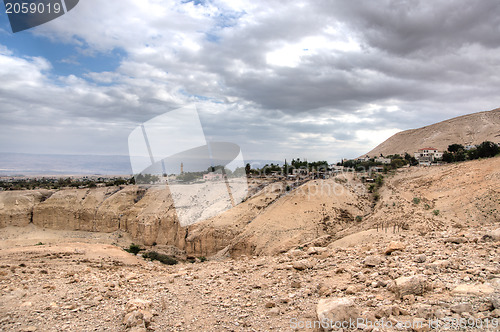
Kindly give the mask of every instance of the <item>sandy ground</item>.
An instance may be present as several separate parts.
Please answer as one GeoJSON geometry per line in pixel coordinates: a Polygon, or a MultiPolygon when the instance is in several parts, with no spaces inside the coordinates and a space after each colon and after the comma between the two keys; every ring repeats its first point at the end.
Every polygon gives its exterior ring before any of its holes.
{"type": "Polygon", "coordinates": [[[128,247],[132,241],[127,233],[118,231],[111,233],[106,233],[79,231],[72,231],[48,229],[41,228],[31,224],[25,227],[17,227],[11,226],[0,229],[0,249],[7,249],[15,247],[32,246],[41,243],[48,245],[54,245],[67,242],[76,242],[92,244],[112,244],[123,247],[128,247]]]}

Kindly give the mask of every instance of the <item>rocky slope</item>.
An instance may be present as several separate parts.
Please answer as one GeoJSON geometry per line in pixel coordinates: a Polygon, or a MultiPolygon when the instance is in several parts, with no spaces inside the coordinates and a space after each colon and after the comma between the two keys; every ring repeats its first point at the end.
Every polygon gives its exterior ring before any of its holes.
{"type": "Polygon", "coordinates": [[[78,243],[13,248],[0,251],[0,327],[5,331],[258,331],[319,331],[320,324],[351,319],[358,324],[343,331],[430,331],[429,323],[438,331],[456,330],[498,331],[500,312],[500,229],[493,231],[490,226],[472,226],[466,230],[455,228],[423,235],[408,230],[396,233],[372,230],[350,235],[358,240],[352,243],[344,240],[327,243],[320,247],[306,246],[273,256],[249,257],[233,260],[197,262],[166,266],[156,262],[149,262],[113,246],[78,243]]]}
{"type": "Polygon", "coordinates": [[[83,190],[0,192],[0,329],[7,331],[56,331],[67,330],[90,331],[312,331],[329,330],[327,323],[348,320],[358,322],[343,330],[382,331],[438,331],[457,330],[498,331],[500,324],[500,157],[435,167],[402,169],[385,177],[376,204],[356,176],[339,177],[325,181],[315,180],[289,191],[280,183],[254,183],[255,194],[243,203],[210,220],[183,228],[176,221],[167,191],[154,187],[147,189],[134,186],[83,190]],[[168,266],[126,253],[119,247],[98,242],[125,244],[139,240],[146,244],[159,241],[151,248],[199,257],[193,262],[168,266]],[[109,234],[100,238],[91,234],[109,234]],[[207,262],[201,256],[210,256],[207,262]]]}
{"type": "Polygon", "coordinates": [[[421,128],[408,130],[397,133],[366,154],[370,156],[377,156],[381,154],[385,155],[410,153],[411,155],[419,149],[426,147],[434,147],[442,151],[446,150],[449,145],[455,143],[466,145],[471,144],[475,145],[487,140],[492,141],[496,143],[500,143],[500,108],[495,110],[471,114],[454,118],[421,128]]]}
{"type": "Polygon", "coordinates": [[[400,169],[394,176],[390,176],[385,179],[385,184],[380,191],[380,201],[376,206],[373,213],[366,219],[368,227],[383,226],[387,227],[402,226],[423,232],[434,230],[443,230],[449,227],[464,227],[496,223],[500,223],[500,157],[434,167],[400,169]]]}

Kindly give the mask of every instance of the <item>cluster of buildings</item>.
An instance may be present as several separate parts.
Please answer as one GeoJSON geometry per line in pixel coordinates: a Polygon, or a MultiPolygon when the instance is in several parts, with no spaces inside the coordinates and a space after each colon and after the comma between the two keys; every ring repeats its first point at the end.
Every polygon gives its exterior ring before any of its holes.
{"type": "Polygon", "coordinates": [[[434,163],[435,165],[439,159],[440,161],[443,156],[443,152],[438,151],[436,148],[430,147],[426,147],[428,148],[422,148],[420,149],[416,152],[414,154],[415,160],[416,158],[419,163],[419,165],[428,166],[432,165],[434,163]]]}
{"type": "MultiPolygon", "coordinates": [[[[440,151],[433,147],[427,147],[419,149],[417,152],[414,152],[414,157],[419,163],[419,165],[426,166],[434,165],[439,164],[439,162],[442,158],[444,152],[440,151]]],[[[367,155],[366,156],[360,157],[355,160],[363,162],[373,161],[380,164],[387,165],[391,164],[391,159],[382,156],[371,158],[367,155]]],[[[474,148],[476,146],[471,146],[474,148]]]]}

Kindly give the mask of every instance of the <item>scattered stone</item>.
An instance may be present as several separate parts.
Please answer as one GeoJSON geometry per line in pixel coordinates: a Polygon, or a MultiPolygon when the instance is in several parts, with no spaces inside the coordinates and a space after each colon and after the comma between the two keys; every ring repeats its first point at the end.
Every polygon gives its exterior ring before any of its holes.
{"type": "Polygon", "coordinates": [[[309,247],[306,252],[309,255],[313,255],[320,254],[326,251],[328,249],[324,247],[309,247]]]}
{"type": "Polygon", "coordinates": [[[274,307],[270,309],[269,312],[272,315],[278,316],[281,313],[279,308],[278,307],[274,307]]]}
{"type": "Polygon", "coordinates": [[[420,254],[415,257],[415,262],[418,263],[423,263],[427,260],[427,256],[424,254],[420,254]]]}
{"type": "Polygon", "coordinates": [[[357,289],[356,286],[352,285],[348,286],[345,292],[345,293],[349,295],[353,295],[357,293],[357,289]]]}
{"type": "Polygon", "coordinates": [[[482,239],[484,241],[500,241],[500,228],[497,229],[492,231],[484,235],[482,239]]]}
{"type": "Polygon", "coordinates": [[[430,331],[430,325],[428,320],[423,318],[414,318],[412,322],[411,330],[415,332],[426,332],[430,331]]]}
{"type": "Polygon", "coordinates": [[[349,320],[355,321],[359,316],[359,310],[352,298],[343,297],[343,298],[320,299],[317,305],[316,310],[318,320],[321,321],[327,320],[331,322],[349,322],[349,320]]]}
{"type": "Polygon", "coordinates": [[[405,277],[401,277],[395,280],[395,284],[393,288],[393,292],[395,293],[397,297],[401,298],[406,295],[422,295],[427,291],[431,289],[431,286],[427,279],[426,275],[414,275],[416,276],[405,277]]]}
{"type": "Polygon", "coordinates": [[[382,259],[380,256],[376,255],[371,255],[373,256],[367,256],[364,261],[363,264],[368,267],[375,267],[381,264],[383,260],[382,259]]]}
{"type": "Polygon", "coordinates": [[[292,263],[293,268],[299,271],[302,271],[308,269],[312,267],[311,263],[308,260],[304,259],[303,260],[297,261],[292,263]]]}
{"type": "Polygon", "coordinates": [[[489,298],[489,300],[494,309],[500,309],[500,294],[498,293],[494,294],[489,298]]]}
{"type": "Polygon", "coordinates": [[[128,328],[137,328],[144,329],[150,325],[153,314],[149,311],[151,307],[151,301],[144,300],[140,299],[134,299],[129,301],[128,301],[125,308],[126,314],[123,320],[123,324],[128,328]]]}
{"type": "Polygon", "coordinates": [[[33,326],[29,326],[25,327],[21,327],[20,331],[25,332],[36,332],[38,330],[37,327],[33,326]]]}
{"type": "Polygon", "coordinates": [[[468,303],[459,303],[451,306],[450,309],[453,313],[456,313],[461,314],[465,312],[471,313],[472,311],[472,306],[468,303]]]}
{"type": "Polygon", "coordinates": [[[481,296],[493,294],[495,290],[494,289],[493,287],[487,284],[477,284],[473,285],[467,284],[461,284],[454,288],[451,293],[452,295],[461,296],[481,296]]]}
{"type": "Polygon", "coordinates": [[[433,307],[431,305],[427,304],[418,304],[416,307],[416,313],[418,317],[421,317],[426,319],[430,319],[434,317],[435,316],[435,312],[433,307]]]}
{"type": "Polygon", "coordinates": [[[452,237],[444,239],[444,243],[448,243],[461,244],[466,243],[468,242],[466,238],[464,237],[452,237]]]}
{"type": "Polygon", "coordinates": [[[397,241],[392,241],[388,246],[384,252],[386,255],[390,255],[392,253],[396,251],[401,251],[405,250],[406,246],[401,242],[397,241]]]}
{"type": "Polygon", "coordinates": [[[276,304],[273,302],[267,302],[265,305],[266,308],[272,308],[276,307],[276,304]]]}

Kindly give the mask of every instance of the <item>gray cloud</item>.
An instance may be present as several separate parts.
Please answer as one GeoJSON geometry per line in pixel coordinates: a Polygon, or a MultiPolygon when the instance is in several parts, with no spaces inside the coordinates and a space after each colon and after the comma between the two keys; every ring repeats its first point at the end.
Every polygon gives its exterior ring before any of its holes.
{"type": "Polygon", "coordinates": [[[323,0],[317,1],[269,1],[235,2],[216,0],[200,5],[170,1],[162,3],[155,2],[99,3],[102,11],[95,12],[96,0],[87,0],[69,14],[34,31],[41,38],[76,45],[80,53],[96,56],[118,48],[126,54],[115,72],[90,72],[81,77],[69,76],[55,77],[50,63],[46,59],[15,56],[7,50],[0,52],[0,77],[5,84],[0,87],[0,99],[4,105],[0,114],[1,150],[16,150],[39,149],[39,145],[51,146],[51,152],[77,150],[81,152],[126,153],[126,138],[131,129],[154,116],[192,102],[197,102],[207,135],[215,140],[235,141],[241,145],[251,159],[280,159],[297,156],[329,160],[360,155],[396,131],[425,125],[463,114],[496,108],[500,101],[497,90],[500,78],[500,4],[496,1],[442,1],[435,3],[420,1],[372,1],[352,2],[323,0]],[[42,139],[35,133],[44,132],[45,128],[52,128],[42,139]]]}

